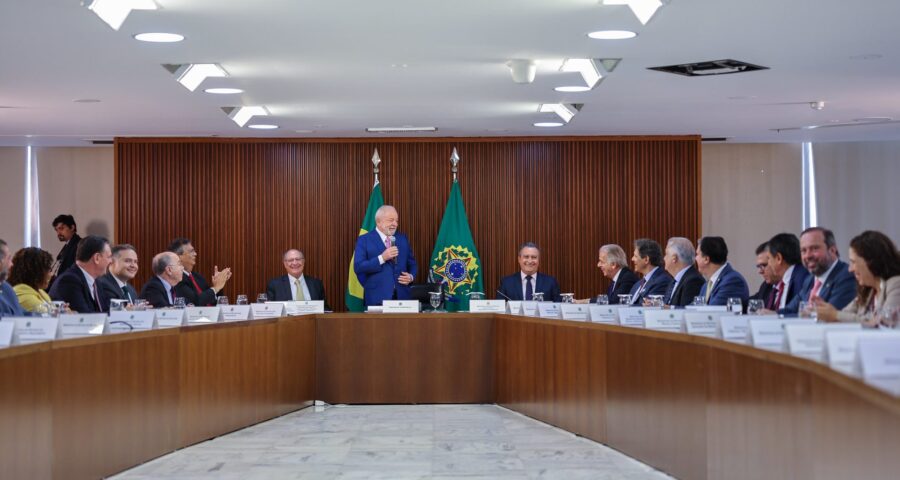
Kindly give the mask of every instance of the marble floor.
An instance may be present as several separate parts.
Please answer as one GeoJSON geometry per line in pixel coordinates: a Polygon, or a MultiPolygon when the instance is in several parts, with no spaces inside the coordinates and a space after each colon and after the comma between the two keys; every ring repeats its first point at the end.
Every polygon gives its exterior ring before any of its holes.
{"type": "Polygon", "coordinates": [[[391,479],[592,479],[633,479],[637,480],[670,479],[667,475],[609,448],[495,405],[397,405],[393,406],[330,406],[309,408],[166,455],[113,477],[120,480],[159,478],[184,479],[391,479]]]}

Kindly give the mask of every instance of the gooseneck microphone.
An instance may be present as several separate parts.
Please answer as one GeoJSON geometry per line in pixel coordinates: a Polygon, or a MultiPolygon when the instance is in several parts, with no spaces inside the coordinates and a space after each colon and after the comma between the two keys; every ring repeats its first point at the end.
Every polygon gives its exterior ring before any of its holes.
{"type": "Polygon", "coordinates": [[[504,298],[508,301],[514,301],[511,299],[506,295],[498,289],[495,292],[504,298]]]}

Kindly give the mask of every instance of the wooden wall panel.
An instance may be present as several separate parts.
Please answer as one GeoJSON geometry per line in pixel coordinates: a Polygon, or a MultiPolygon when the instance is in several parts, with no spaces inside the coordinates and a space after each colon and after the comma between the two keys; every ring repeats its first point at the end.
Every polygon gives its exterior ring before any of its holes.
{"type": "Polygon", "coordinates": [[[485,139],[373,140],[335,139],[302,140],[118,139],[116,143],[116,239],[137,246],[141,268],[136,283],[141,284],[150,276],[150,259],[178,235],[192,238],[199,253],[197,270],[209,278],[214,265],[232,267],[235,274],[225,291],[227,295],[262,293],[268,279],[282,274],[281,253],[289,247],[300,247],[307,257],[306,273],[324,280],[329,304],[341,311],[353,247],[373,183],[370,159],[376,146],[383,160],[381,179],[385,200],[400,210],[400,230],[408,234],[421,269],[416,281],[423,281],[451,185],[449,157],[455,146],[462,159],[459,177],[472,231],[482,259],[485,289],[492,297],[501,276],[517,271],[516,248],[523,241],[536,241],[542,248],[541,270],[558,278],[563,289],[584,298],[605,290],[607,283],[595,266],[598,246],[617,242],[629,252],[634,239],[647,236],[663,243],[671,236],[699,237],[700,231],[699,137],[500,138],[485,139]]]}
{"type": "Polygon", "coordinates": [[[53,441],[53,405],[50,380],[53,369],[52,354],[48,343],[0,349],[0,465],[2,469],[2,477],[13,479],[48,479],[52,477],[53,441]]]}

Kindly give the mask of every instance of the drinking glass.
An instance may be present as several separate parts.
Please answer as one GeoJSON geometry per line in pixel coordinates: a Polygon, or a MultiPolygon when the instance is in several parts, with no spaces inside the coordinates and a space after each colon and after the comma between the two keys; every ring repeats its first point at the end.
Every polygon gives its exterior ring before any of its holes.
{"type": "Polygon", "coordinates": [[[619,296],[618,294],[619,304],[622,305],[630,305],[632,300],[631,295],[629,294],[620,294],[619,296]]]}
{"type": "Polygon", "coordinates": [[[438,291],[439,292],[429,292],[429,301],[433,311],[435,313],[443,311],[439,309],[442,299],[442,292],[438,291]]]}
{"type": "Polygon", "coordinates": [[[110,302],[110,309],[109,307],[110,312],[117,311],[124,311],[128,300],[122,299],[111,299],[110,302]]]}
{"type": "Polygon", "coordinates": [[[664,306],[664,295],[650,295],[647,297],[648,299],[651,307],[660,307],[664,306]]]}
{"type": "Polygon", "coordinates": [[[228,296],[218,296],[217,299],[217,305],[229,305],[229,300],[228,296]]]}
{"type": "Polygon", "coordinates": [[[728,311],[736,315],[742,315],[742,302],[741,298],[737,297],[729,297],[726,304],[728,311]]]}
{"type": "Polygon", "coordinates": [[[485,296],[486,295],[482,292],[471,292],[468,294],[470,300],[484,300],[485,296]]]}
{"type": "Polygon", "coordinates": [[[798,309],[798,316],[805,318],[817,318],[817,314],[816,307],[814,302],[800,301],[798,309]]]}
{"type": "Polygon", "coordinates": [[[268,301],[267,294],[263,293],[259,293],[256,300],[256,303],[265,303],[268,301]]]}
{"type": "Polygon", "coordinates": [[[601,294],[596,296],[596,304],[599,305],[607,305],[609,304],[609,300],[608,296],[604,294],[601,294]]]}
{"type": "Polygon", "coordinates": [[[883,327],[895,329],[900,328],[900,307],[885,307],[881,309],[879,316],[880,316],[880,323],[883,327]]]}
{"type": "Polygon", "coordinates": [[[701,295],[697,295],[699,296],[695,296],[693,300],[691,305],[695,306],[699,306],[706,305],[706,298],[701,295]]]}
{"type": "Polygon", "coordinates": [[[561,296],[561,303],[574,303],[574,293],[562,293],[561,296]]]}
{"type": "Polygon", "coordinates": [[[764,308],[764,302],[760,299],[751,299],[748,303],[748,314],[752,315],[759,314],[757,313],[764,308]]]}
{"type": "Polygon", "coordinates": [[[175,297],[174,300],[173,307],[180,309],[184,309],[186,306],[186,302],[184,297],[175,297]]]}
{"type": "Polygon", "coordinates": [[[544,300],[544,293],[542,292],[535,292],[533,295],[533,301],[538,302],[543,302],[544,300]]]}
{"type": "Polygon", "coordinates": [[[61,314],[67,312],[67,303],[63,301],[52,301],[51,304],[53,307],[49,312],[52,317],[57,317],[61,314]]]}
{"type": "Polygon", "coordinates": [[[248,300],[247,296],[242,294],[237,296],[236,303],[238,305],[246,305],[248,304],[248,300]]]}

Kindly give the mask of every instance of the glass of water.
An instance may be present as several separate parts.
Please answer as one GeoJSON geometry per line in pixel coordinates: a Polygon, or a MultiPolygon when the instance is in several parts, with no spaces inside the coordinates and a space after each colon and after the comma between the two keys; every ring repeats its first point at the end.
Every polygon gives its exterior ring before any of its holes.
{"type": "Polygon", "coordinates": [[[228,296],[218,296],[217,299],[217,305],[229,305],[229,300],[228,296]]]}
{"type": "Polygon", "coordinates": [[[806,301],[800,301],[798,309],[798,316],[804,318],[817,318],[817,313],[815,303],[806,301]]]}
{"type": "Polygon", "coordinates": [[[632,300],[632,299],[630,294],[622,294],[618,295],[619,304],[622,305],[630,305],[632,300]]]}
{"type": "Polygon", "coordinates": [[[439,308],[441,306],[442,296],[442,292],[438,291],[439,292],[429,292],[429,301],[434,313],[442,312],[439,308]]]}
{"type": "Polygon", "coordinates": [[[242,294],[237,296],[236,303],[238,305],[246,305],[248,304],[248,300],[247,296],[242,294]]]}
{"type": "Polygon", "coordinates": [[[122,299],[111,299],[110,302],[109,312],[120,311],[124,311],[128,300],[122,299]]]}
{"type": "Polygon", "coordinates": [[[609,304],[609,300],[608,296],[604,294],[601,294],[596,296],[596,301],[594,302],[598,305],[607,305],[609,304]]]}
{"type": "Polygon", "coordinates": [[[650,295],[647,297],[649,301],[649,306],[654,307],[660,307],[664,306],[664,295],[650,295]]]}
{"type": "Polygon", "coordinates": [[[699,296],[695,296],[693,300],[691,305],[695,306],[699,306],[706,305],[706,298],[701,295],[697,295],[699,296]]]}
{"type": "Polygon", "coordinates": [[[760,299],[750,299],[748,303],[748,314],[752,315],[756,315],[759,311],[763,309],[765,303],[760,299]]]}
{"type": "Polygon", "coordinates": [[[180,309],[184,309],[186,306],[186,302],[184,297],[175,297],[174,300],[173,307],[180,309]]]}
{"type": "Polygon", "coordinates": [[[468,295],[470,300],[484,300],[486,295],[482,292],[470,292],[468,295]]]}
{"type": "Polygon", "coordinates": [[[562,293],[561,296],[561,303],[574,303],[574,298],[575,294],[573,293],[562,293]]]}
{"type": "Polygon", "coordinates": [[[267,294],[263,293],[258,294],[258,295],[255,303],[266,303],[268,300],[267,294]]]}
{"type": "Polygon", "coordinates": [[[544,293],[542,292],[535,292],[533,295],[533,301],[538,302],[543,302],[544,300],[544,293]]]}
{"type": "Polygon", "coordinates": [[[741,298],[737,297],[731,297],[727,299],[727,310],[732,313],[736,315],[742,315],[742,302],[741,298]]]}

